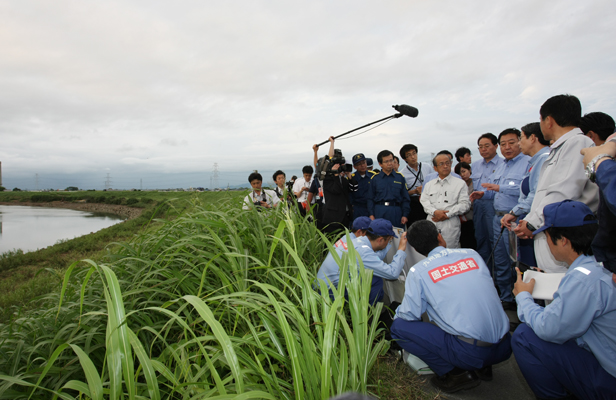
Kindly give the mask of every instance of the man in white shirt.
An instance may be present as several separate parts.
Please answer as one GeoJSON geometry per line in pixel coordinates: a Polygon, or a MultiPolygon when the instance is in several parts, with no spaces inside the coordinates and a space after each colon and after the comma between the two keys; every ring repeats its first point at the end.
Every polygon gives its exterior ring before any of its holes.
{"type": "Polygon", "coordinates": [[[293,192],[296,197],[299,208],[303,215],[304,215],[309,208],[310,205],[307,202],[308,194],[311,186],[312,180],[312,175],[314,171],[313,167],[309,165],[303,167],[302,171],[303,175],[303,178],[298,178],[295,182],[293,186],[293,192]]]}
{"type": "Polygon", "coordinates": [[[252,172],[249,176],[248,180],[252,187],[253,191],[244,198],[244,203],[242,208],[245,210],[255,207],[260,211],[265,208],[270,209],[274,207],[281,201],[275,192],[271,190],[262,190],[262,175],[257,172],[252,172]]]}
{"type": "Polygon", "coordinates": [[[451,160],[447,154],[442,154],[436,156],[433,160],[434,169],[438,174],[438,178],[431,181],[426,184],[420,199],[420,201],[427,215],[426,219],[435,223],[447,245],[448,248],[459,248],[460,230],[461,223],[458,216],[467,212],[470,208],[470,202],[466,183],[461,179],[451,176],[451,160]]]}
{"type": "Polygon", "coordinates": [[[536,260],[539,267],[547,272],[567,272],[567,264],[556,260],[550,252],[545,233],[541,232],[534,236],[532,232],[541,228],[545,222],[543,212],[546,205],[566,200],[580,201],[588,206],[593,212],[597,211],[599,204],[599,194],[598,187],[588,179],[585,173],[582,161],[583,157],[580,152],[584,148],[592,146],[593,142],[590,138],[586,137],[578,127],[581,117],[581,104],[575,96],[569,95],[559,95],[548,99],[540,108],[540,126],[545,139],[554,141],[550,148],[550,152],[546,160],[543,164],[535,196],[529,213],[514,230],[520,239],[534,238],[534,247],[536,260]]]}
{"type": "Polygon", "coordinates": [[[425,177],[432,172],[431,166],[427,163],[418,162],[418,148],[413,144],[405,144],[399,151],[400,157],[406,161],[407,165],[401,172],[405,179],[410,199],[410,212],[407,218],[407,227],[416,221],[425,219],[426,215],[419,201],[424,183],[425,177]]]}

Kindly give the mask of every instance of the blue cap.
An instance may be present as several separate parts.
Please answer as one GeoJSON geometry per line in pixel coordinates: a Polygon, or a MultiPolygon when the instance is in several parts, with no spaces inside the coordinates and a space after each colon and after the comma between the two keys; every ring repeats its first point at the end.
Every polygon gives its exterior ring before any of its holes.
{"type": "Polygon", "coordinates": [[[591,220],[583,220],[588,216],[595,216],[587,205],[581,202],[570,200],[566,200],[559,202],[550,204],[544,207],[543,213],[545,221],[543,226],[532,233],[535,235],[551,227],[578,227],[583,225],[597,223],[596,218],[591,220]]]}
{"type": "Polygon", "coordinates": [[[372,221],[369,227],[368,232],[369,232],[378,236],[393,236],[397,238],[395,233],[392,228],[392,223],[388,220],[380,218],[372,221]]]}
{"type": "Polygon", "coordinates": [[[363,153],[359,153],[355,155],[354,155],[352,159],[353,165],[355,165],[367,159],[363,153]]]}
{"type": "Polygon", "coordinates": [[[368,167],[372,167],[373,165],[373,160],[370,158],[366,158],[367,164],[368,167]]]}
{"type": "Polygon", "coordinates": [[[367,230],[372,222],[370,218],[365,216],[361,216],[361,217],[356,218],[353,223],[352,228],[353,231],[360,230],[367,230]]]}

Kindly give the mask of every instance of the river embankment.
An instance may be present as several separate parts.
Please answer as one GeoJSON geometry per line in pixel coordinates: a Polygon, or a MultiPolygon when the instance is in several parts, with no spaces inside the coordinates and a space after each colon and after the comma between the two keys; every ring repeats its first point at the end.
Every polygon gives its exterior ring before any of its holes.
{"type": "Polygon", "coordinates": [[[36,202],[26,201],[12,201],[10,202],[0,202],[0,205],[17,206],[46,207],[59,208],[63,208],[90,212],[105,213],[117,215],[128,220],[134,219],[140,216],[144,209],[123,205],[91,203],[76,201],[75,202],[69,201],[36,202]]]}

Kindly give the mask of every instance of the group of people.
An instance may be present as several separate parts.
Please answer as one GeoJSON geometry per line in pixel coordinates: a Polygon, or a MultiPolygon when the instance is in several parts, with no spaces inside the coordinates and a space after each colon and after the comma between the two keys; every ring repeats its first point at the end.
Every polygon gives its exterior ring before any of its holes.
{"type": "MultiPolygon", "coordinates": [[[[308,210],[313,202],[319,204],[319,221],[324,228],[352,226],[354,248],[359,249],[364,267],[374,270],[370,302],[381,301],[383,279],[397,279],[404,263],[407,243],[426,258],[412,267],[406,278],[404,299],[396,311],[390,334],[402,348],[425,361],[435,373],[434,384],[446,392],[468,389],[491,377],[491,366],[515,354],[519,367],[537,398],[616,398],[616,202],[616,145],[614,119],[598,111],[582,116],[580,100],[570,94],[550,97],[539,109],[540,121],[502,131],[498,136],[488,133],[479,136],[477,143],[481,159],[471,163],[471,151],[464,147],[455,152],[457,164],[452,172],[453,154],[442,150],[432,160],[432,166],[418,161],[418,147],[407,143],[398,152],[406,167],[396,168],[394,153],[385,149],[377,155],[380,171],[369,170],[363,153],[352,156],[355,173],[344,167],[332,137],[328,157],[317,158],[318,147],[314,145],[316,177],[312,166],[304,167],[304,178],[296,181],[292,191],[301,209],[308,210]],[[510,256],[509,231],[518,237],[517,264],[547,273],[562,272],[566,273],[549,304],[539,305],[532,298],[534,280],[524,283],[519,269],[514,270],[510,256]],[[394,258],[389,264],[383,258],[394,235],[392,227],[407,227],[394,258]],[[505,310],[516,310],[522,324],[512,334],[505,310]],[[421,322],[425,312],[433,323],[421,322]]],[[[319,271],[318,278],[336,287],[339,270],[329,254],[319,271]]],[[[274,206],[285,194],[271,194],[272,202],[254,197],[248,200],[263,207],[274,206]]],[[[346,252],[346,245],[339,241],[335,251],[346,252]]]]}

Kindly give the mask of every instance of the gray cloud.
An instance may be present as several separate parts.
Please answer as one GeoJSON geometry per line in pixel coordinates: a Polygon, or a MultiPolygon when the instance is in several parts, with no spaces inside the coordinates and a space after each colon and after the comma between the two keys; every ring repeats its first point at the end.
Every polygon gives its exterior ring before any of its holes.
{"type": "Polygon", "coordinates": [[[105,174],[110,170],[117,184],[132,187],[147,175],[162,185],[185,186],[198,179],[207,187],[214,161],[233,184],[242,182],[252,169],[267,171],[285,167],[290,176],[312,161],[312,144],[393,113],[391,104],[408,103],[421,109],[418,119],[399,118],[360,136],[338,143],[345,153],[366,152],[375,157],[380,148],[398,149],[404,142],[416,143],[427,158],[430,151],[473,145],[477,134],[536,121],[540,104],[555,93],[576,93],[587,112],[600,110],[615,115],[616,53],[611,37],[616,36],[616,5],[609,1],[518,2],[456,1],[311,2],[299,4],[280,1],[221,3],[189,1],[178,4],[156,1],[113,1],[99,3],[64,1],[0,2],[0,134],[3,142],[0,150],[5,186],[28,186],[36,173],[50,177],[49,183],[81,180],[85,186],[102,187],[105,174]]]}

